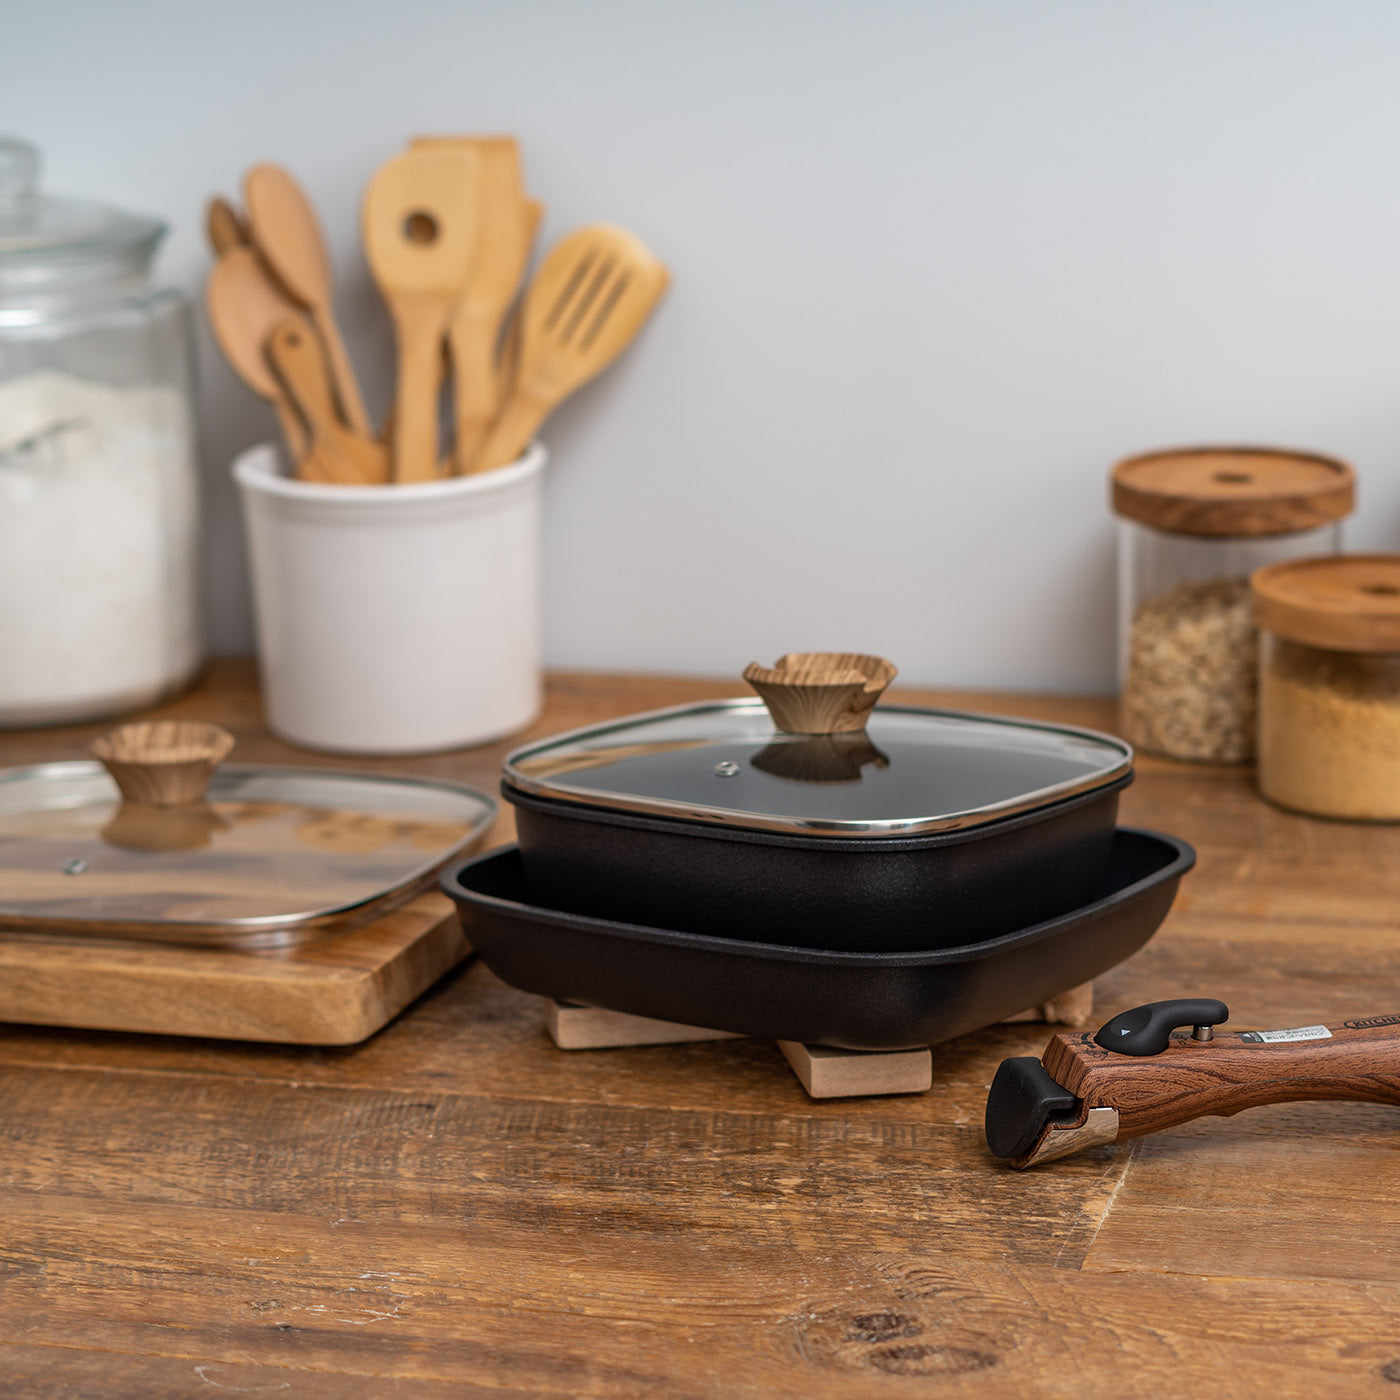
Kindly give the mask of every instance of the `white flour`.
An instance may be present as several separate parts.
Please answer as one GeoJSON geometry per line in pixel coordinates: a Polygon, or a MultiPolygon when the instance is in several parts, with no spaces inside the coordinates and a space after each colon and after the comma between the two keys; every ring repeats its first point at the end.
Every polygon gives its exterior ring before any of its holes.
{"type": "Polygon", "coordinates": [[[198,508],[192,427],[186,402],[177,390],[164,387],[116,388],[47,371],[0,382],[0,724],[21,725],[91,717],[145,704],[192,675],[201,654],[196,563],[198,508]]]}

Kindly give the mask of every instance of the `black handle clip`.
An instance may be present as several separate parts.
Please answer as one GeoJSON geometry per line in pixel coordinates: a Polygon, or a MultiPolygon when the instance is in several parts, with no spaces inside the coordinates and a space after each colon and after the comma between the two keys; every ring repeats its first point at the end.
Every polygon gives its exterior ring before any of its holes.
{"type": "Polygon", "coordinates": [[[1156,1002],[1125,1011],[1104,1024],[1092,1038],[1098,1045],[1113,1052],[1138,1057],[1159,1054],[1167,1050],[1171,1031],[1182,1026],[1192,1026],[1194,1040],[1211,1040],[1214,1026],[1229,1019],[1228,1009],[1223,1002],[1211,999],[1177,999],[1156,1002]]]}

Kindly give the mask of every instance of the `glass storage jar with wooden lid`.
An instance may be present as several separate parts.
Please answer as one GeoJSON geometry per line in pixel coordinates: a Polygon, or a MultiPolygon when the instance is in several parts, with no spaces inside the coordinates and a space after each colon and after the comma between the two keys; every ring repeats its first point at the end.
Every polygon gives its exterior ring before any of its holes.
{"type": "Polygon", "coordinates": [[[1349,464],[1332,457],[1280,449],[1236,446],[1177,449],[1131,457],[1118,463],[1111,473],[1113,510],[1120,517],[1118,598],[1120,726],[1125,738],[1142,751],[1171,758],[1214,763],[1247,763],[1255,755],[1257,644],[1250,611],[1249,578],[1255,570],[1274,562],[1340,550],[1340,522],[1354,506],[1354,474],[1349,464]]]}
{"type": "Polygon", "coordinates": [[[1253,614],[1260,630],[1258,785],[1263,796],[1282,806],[1314,815],[1353,820],[1400,822],[1400,554],[1319,557],[1265,567],[1252,577],[1253,614]]]}

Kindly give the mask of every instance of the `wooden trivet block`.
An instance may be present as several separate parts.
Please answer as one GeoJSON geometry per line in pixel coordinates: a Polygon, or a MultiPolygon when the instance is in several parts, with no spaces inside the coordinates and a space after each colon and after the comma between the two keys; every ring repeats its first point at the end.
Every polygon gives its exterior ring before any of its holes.
{"type": "MultiPolygon", "coordinates": [[[[852,1051],[779,1040],[778,1044],[807,1093],[814,1099],[926,1092],[932,1085],[932,1053],[926,1046],[891,1052],[852,1051]]],[[[733,1034],[545,998],[546,1029],[557,1048],[567,1050],[620,1048],[741,1038],[733,1034]]],[[[1007,1023],[1043,1021],[1081,1027],[1090,1023],[1093,1006],[1093,983],[1086,983],[1027,1011],[1006,1018],[1007,1023]]]]}
{"type": "Polygon", "coordinates": [[[808,1094],[816,1099],[926,1092],[932,1086],[932,1053],[927,1047],[885,1052],[853,1051],[779,1040],[778,1045],[808,1094]]]}
{"type": "Polygon", "coordinates": [[[470,952],[451,901],[432,891],[359,929],[285,949],[245,950],[186,947],[75,937],[0,935],[0,1021],[68,1027],[314,1045],[349,1045],[370,1037],[470,952]]]}
{"type": "Polygon", "coordinates": [[[689,1026],[545,998],[546,1028],[557,1048],[568,1050],[612,1048],[706,1041],[740,1038],[733,1033],[689,1026]]]}
{"type": "Polygon", "coordinates": [[[1007,1017],[1003,1023],[1044,1022],[1082,1028],[1092,1024],[1094,1000],[1093,985],[1091,981],[1071,989],[1035,1008],[1007,1017]]]}

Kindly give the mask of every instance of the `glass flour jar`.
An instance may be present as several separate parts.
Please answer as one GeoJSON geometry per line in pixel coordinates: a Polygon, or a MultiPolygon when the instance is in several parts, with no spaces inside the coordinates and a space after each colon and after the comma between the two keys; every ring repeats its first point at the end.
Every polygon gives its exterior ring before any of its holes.
{"type": "Polygon", "coordinates": [[[191,325],[187,301],[178,292],[150,287],[150,263],[166,226],[97,204],[40,193],[37,150],[24,142],[0,139],[0,727],[61,723],[108,715],[147,705],[189,682],[202,657],[197,560],[199,513],[191,377],[191,325]]]}
{"type": "Polygon", "coordinates": [[[1118,606],[1121,733],[1140,751],[1181,760],[1236,764],[1254,760],[1257,687],[1257,636],[1251,616],[1249,579],[1256,569],[1280,561],[1339,550],[1341,519],[1353,509],[1354,476],[1349,464],[1328,456],[1255,447],[1206,447],[1152,453],[1120,461],[1111,472],[1113,508],[1120,518],[1118,606]]]}

